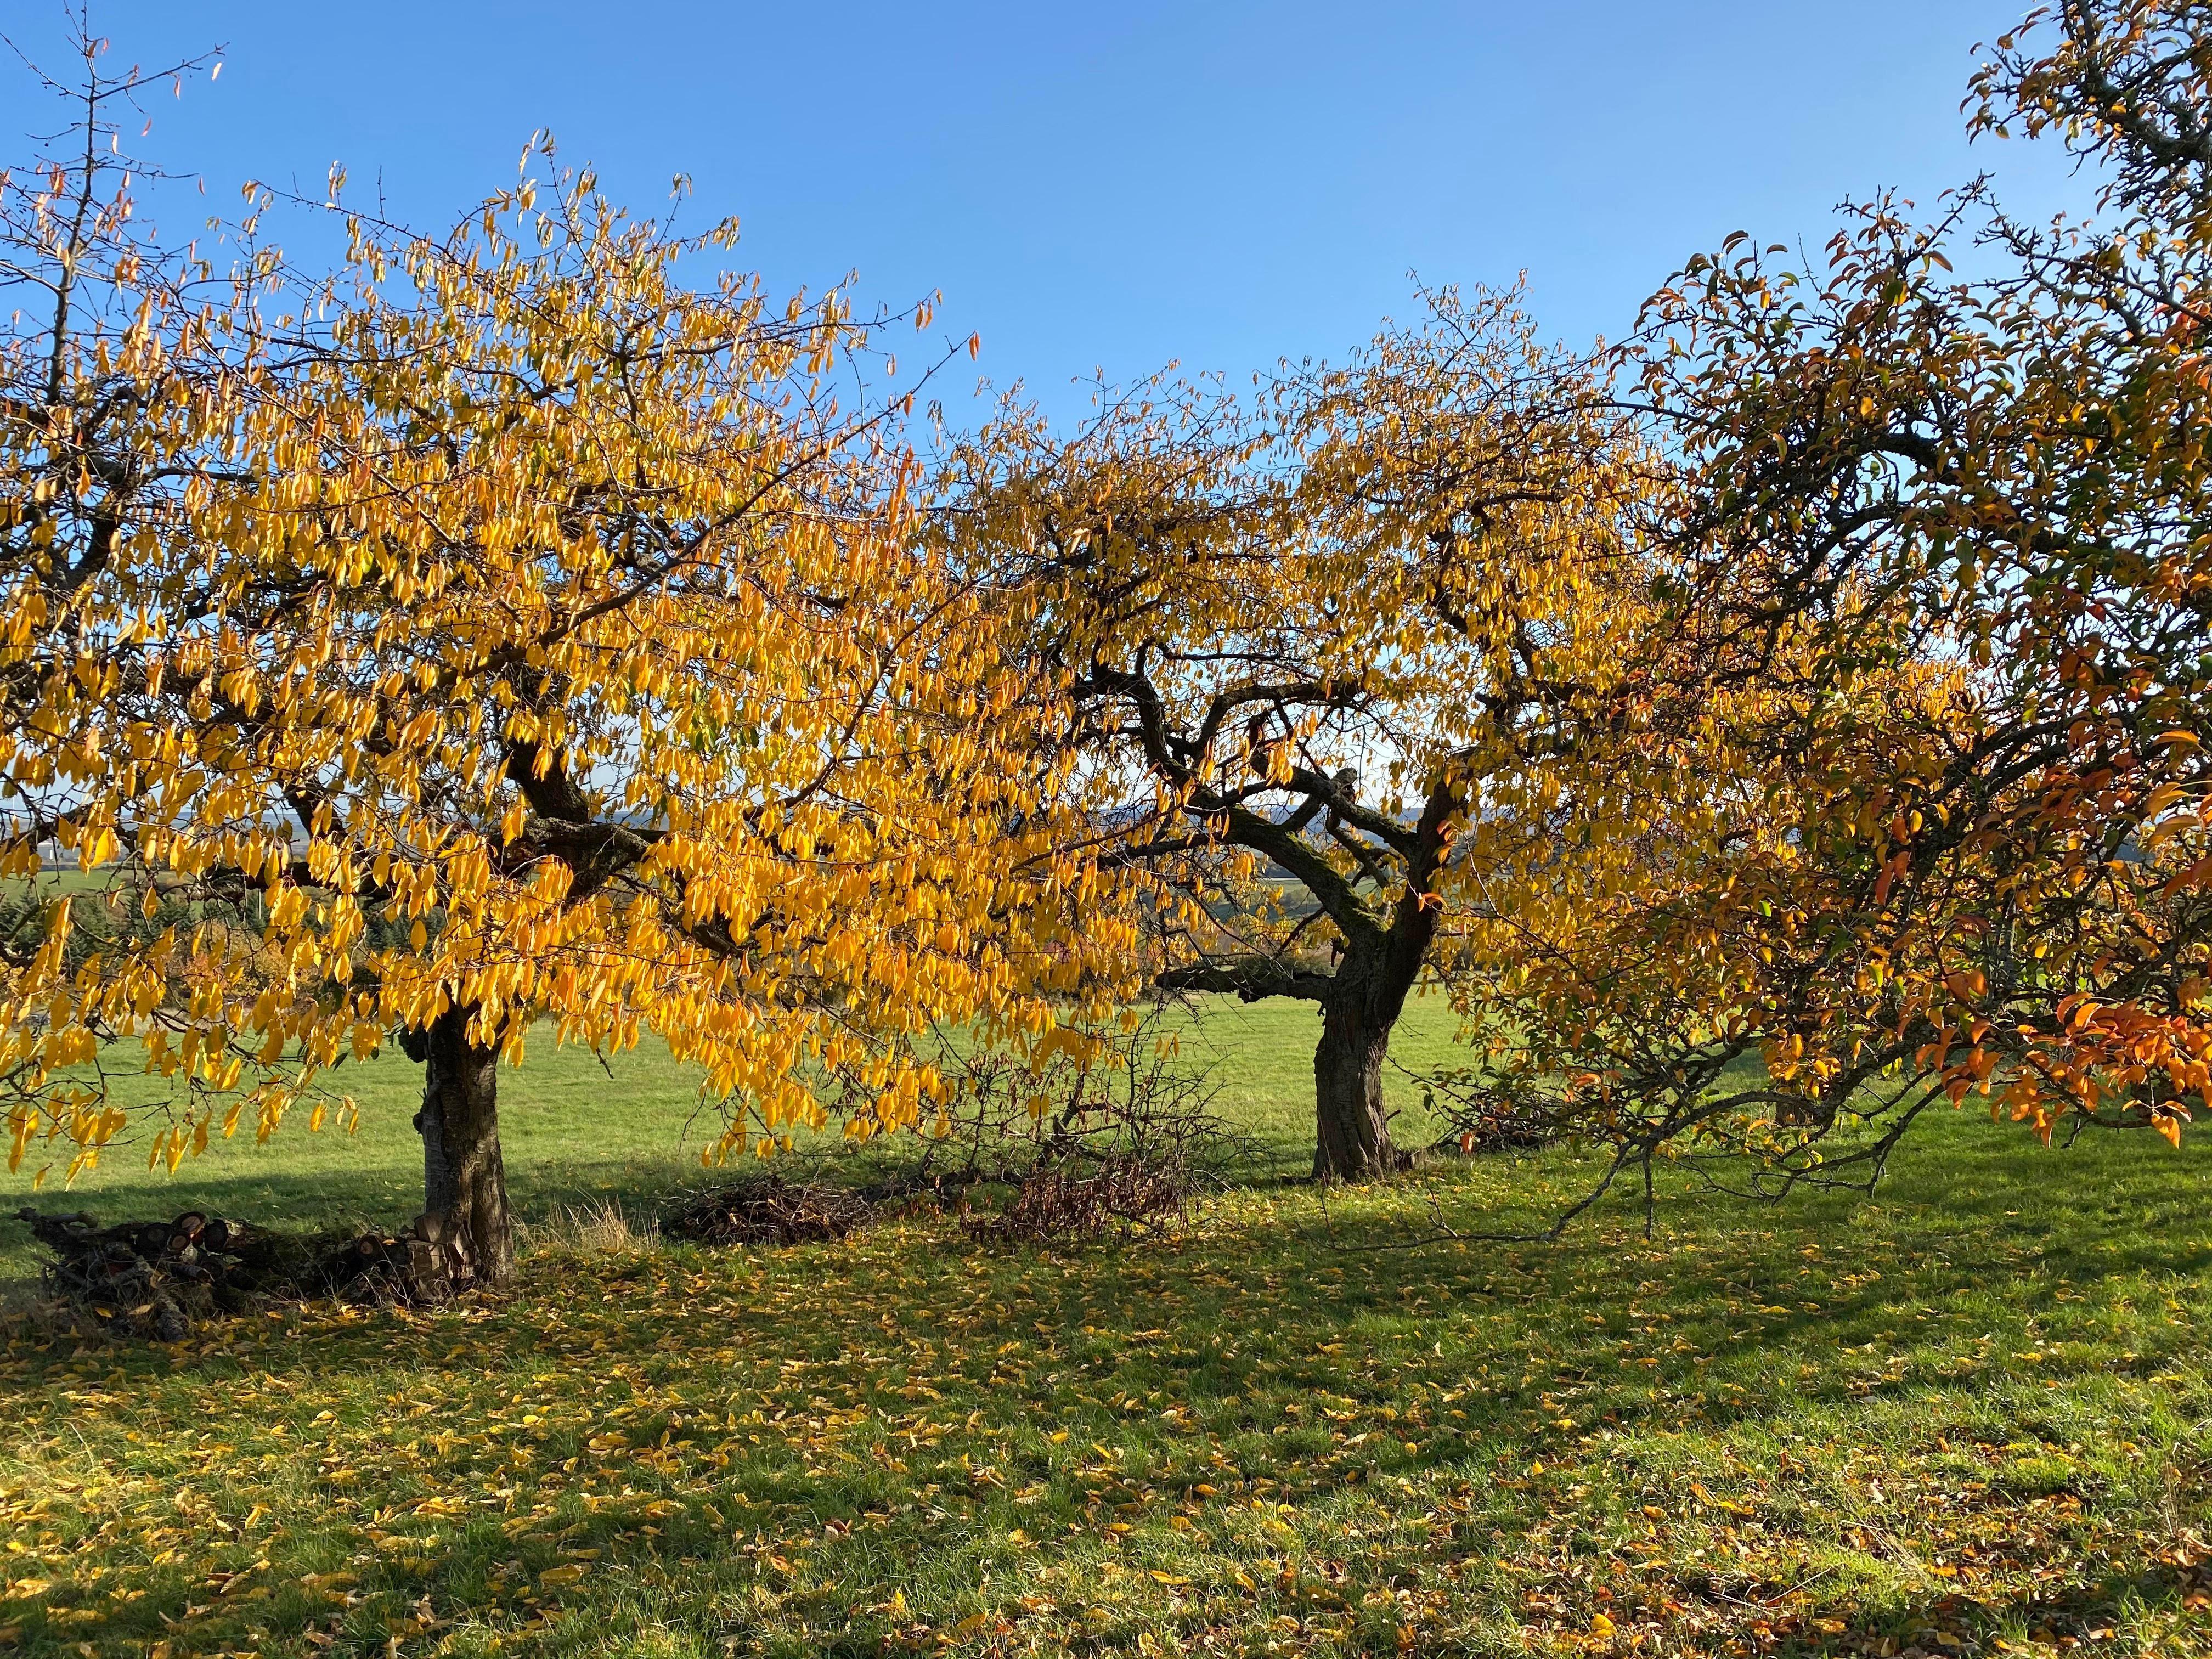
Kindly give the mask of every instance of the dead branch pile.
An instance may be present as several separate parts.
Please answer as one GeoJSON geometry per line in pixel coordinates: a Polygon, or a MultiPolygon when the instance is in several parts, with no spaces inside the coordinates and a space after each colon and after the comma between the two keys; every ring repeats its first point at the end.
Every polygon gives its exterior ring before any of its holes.
{"type": "Polygon", "coordinates": [[[789,1182],[771,1172],[684,1196],[664,1217],[660,1227],[665,1236],[717,1245],[782,1245],[842,1239],[868,1219],[871,1207],[866,1196],[851,1188],[830,1184],[789,1182]]]}
{"type": "Polygon", "coordinates": [[[447,1215],[428,1212],[397,1234],[371,1232],[343,1241],[319,1258],[313,1280],[324,1294],[335,1294],[359,1303],[420,1307],[444,1304],[474,1285],[477,1274],[447,1215]]]}
{"type": "Polygon", "coordinates": [[[1571,1132],[1562,1103],[1520,1079],[1503,1080],[1471,1072],[1446,1072],[1425,1079],[1425,1103],[1432,1115],[1449,1125],[1449,1131],[1434,1143],[1431,1151],[1466,1155],[1540,1148],[1555,1144],[1571,1132]]]}
{"type": "Polygon", "coordinates": [[[901,1162],[870,1184],[857,1184],[855,1164],[836,1154],[802,1166],[798,1180],[765,1170],[720,1187],[678,1195],[660,1222],[664,1236],[714,1244],[782,1245],[843,1238],[883,1209],[908,1215],[958,1196],[962,1221],[975,1237],[1020,1242],[1150,1231],[1182,1216],[1200,1188],[1261,1160],[1252,1139],[1214,1113],[1207,1079],[1176,1062],[1172,1034],[1158,1012],[1096,1045],[1035,1064],[1002,1052],[950,1052],[941,1057],[952,1085],[919,1158],[901,1162]],[[981,1193],[1007,1195],[996,1210],[970,1212],[970,1201],[981,1193]],[[836,1174],[814,1176],[836,1162],[836,1174]]]}
{"type": "Polygon", "coordinates": [[[89,1212],[49,1215],[26,1207],[16,1213],[49,1254],[41,1271],[42,1301],[78,1328],[167,1341],[179,1340],[202,1321],[244,1313],[270,1302],[309,1300],[335,1295],[356,1302],[427,1305],[447,1301],[474,1278],[443,1217],[426,1214],[399,1235],[373,1233],[355,1237],[302,1236],[191,1211],[167,1221],[128,1222],[104,1227],[89,1212]]]}
{"type": "Polygon", "coordinates": [[[43,1297],[88,1322],[126,1334],[174,1341],[185,1336],[196,1322],[222,1313],[243,1312],[270,1285],[293,1282],[305,1263],[295,1255],[293,1240],[246,1224],[188,1212],[168,1222],[135,1222],[102,1228],[90,1212],[47,1216],[26,1207],[17,1212],[51,1255],[42,1269],[43,1297]]]}
{"type": "Polygon", "coordinates": [[[1086,1167],[1064,1163],[1039,1165],[1020,1178],[1012,1201],[997,1214],[971,1216],[965,1222],[972,1234],[1004,1242],[1040,1242],[1050,1239],[1100,1237],[1110,1231],[1133,1233],[1155,1230],[1170,1220],[1184,1220],[1194,1186],[1187,1170],[1138,1153],[1110,1157],[1086,1167]]]}
{"type": "Polygon", "coordinates": [[[945,1179],[1012,1188],[1012,1197],[998,1213],[968,1216],[964,1224],[977,1237],[1012,1242],[1147,1232],[1186,1217],[1189,1200],[1201,1188],[1260,1159],[1249,1138],[1215,1113],[1210,1080],[1176,1060],[1171,1036],[1155,1014],[1085,1060],[1062,1055],[1039,1070],[1003,1056],[981,1056],[966,1063],[960,1091],[947,1110],[953,1131],[940,1146],[965,1161],[945,1170],[945,1179]]]}

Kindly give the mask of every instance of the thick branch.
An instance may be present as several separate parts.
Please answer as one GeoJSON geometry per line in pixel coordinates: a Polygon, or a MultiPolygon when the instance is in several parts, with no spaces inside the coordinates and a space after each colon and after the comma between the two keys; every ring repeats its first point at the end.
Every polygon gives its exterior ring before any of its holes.
{"type": "Polygon", "coordinates": [[[1316,1002],[1327,1001],[1334,983],[1332,975],[1297,969],[1273,957],[1254,957],[1203,963],[1166,971],[1158,977],[1158,988],[1170,994],[1208,993],[1233,994],[1247,1003],[1273,997],[1288,997],[1316,1002]]]}

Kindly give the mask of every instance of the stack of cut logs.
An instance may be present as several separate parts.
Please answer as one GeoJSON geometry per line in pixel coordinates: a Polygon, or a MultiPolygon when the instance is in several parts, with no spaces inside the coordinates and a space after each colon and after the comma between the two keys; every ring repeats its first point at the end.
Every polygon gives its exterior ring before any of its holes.
{"type": "Polygon", "coordinates": [[[134,1222],[103,1227],[91,1213],[47,1215],[26,1208],[17,1212],[51,1255],[43,1273],[48,1299],[86,1324],[164,1340],[178,1340],[201,1318],[245,1311],[261,1300],[301,1300],[336,1294],[357,1302],[428,1305],[447,1302],[475,1279],[468,1258],[445,1216],[427,1213],[398,1235],[372,1233],[352,1237],[304,1237],[190,1211],[168,1222],[134,1222]]]}
{"type": "Polygon", "coordinates": [[[323,1256],[317,1266],[320,1293],[341,1295],[356,1301],[424,1306],[443,1304],[474,1285],[476,1275],[468,1254],[446,1214],[427,1212],[398,1234],[367,1233],[345,1241],[323,1256]]]}

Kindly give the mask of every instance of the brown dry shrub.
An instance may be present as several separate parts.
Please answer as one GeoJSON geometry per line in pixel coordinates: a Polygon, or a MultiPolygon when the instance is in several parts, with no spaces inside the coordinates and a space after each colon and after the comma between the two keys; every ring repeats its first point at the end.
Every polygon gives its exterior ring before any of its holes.
{"type": "Polygon", "coordinates": [[[1469,1071],[1443,1072],[1424,1079],[1424,1104],[1433,1117],[1449,1125],[1447,1133],[1435,1141],[1431,1151],[1466,1155],[1540,1148],[1556,1144],[1572,1131],[1560,1103],[1518,1079],[1505,1080],[1469,1071]]]}
{"type": "Polygon", "coordinates": [[[1181,1065],[1157,1012],[1085,1061],[1062,1056],[1038,1072],[1000,1056],[968,1064],[939,1168],[951,1164],[943,1180],[1011,1188],[1013,1194],[1001,1212],[965,1217],[967,1228],[978,1237],[1026,1242],[1148,1232],[1184,1218],[1193,1196],[1258,1158],[1252,1138],[1213,1111],[1214,1089],[1204,1073],[1181,1065]]]}

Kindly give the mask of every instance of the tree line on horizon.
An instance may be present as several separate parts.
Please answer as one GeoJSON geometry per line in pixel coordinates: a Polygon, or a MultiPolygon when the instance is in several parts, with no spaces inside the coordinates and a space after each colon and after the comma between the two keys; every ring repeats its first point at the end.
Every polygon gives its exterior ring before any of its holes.
{"type": "Polygon", "coordinates": [[[88,38],[65,134],[0,180],[0,877],[30,878],[50,842],[111,879],[0,918],[0,1058],[14,1170],[131,1144],[173,1169],[216,1138],[342,1099],[343,1066],[396,1040],[424,1065],[425,1210],[449,1217],[486,1281],[512,1273],[496,1082],[536,1030],[609,1051],[657,1033],[725,1106],[719,1157],[833,1121],[856,1140],[940,1126],[963,1085],[945,1033],[1041,1067],[1098,1051],[1146,997],[1212,992],[1316,1006],[1316,1176],[1358,1179],[1398,1166],[1382,1087],[1392,1026],[1418,986],[1441,991],[1468,1034],[1468,1088],[1541,1108],[1610,1152],[1601,1186],[1671,1159],[1722,1159],[1768,1188],[1866,1177],[1923,1109],[1972,1099],[2048,1138],[2064,1121],[2179,1135],[2212,1079],[2212,775],[2203,750],[2212,683],[2212,24],[2182,0],[2066,0],[1996,43],[1969,90],[1974,131],[2063,143],[2095,183],[2081,216],[2033,226],[1971,184],[1923,216],[1889,198],[1857,205],[1814,262],[1744,235],[1686,263],[1602,352],[1547,345],[1516,293],[1439,291],[1341,362],[1285,369],[1243,398],[1171,376],[1109,390],[1068,426],[1013,402],[966,434],[919,427],[890,348],[931,310],[859,317],[846,289],[781,297],[720,266],[736,230],[631,216],[537,143],[516,181],[441,235],[256,187],[222,235],[168,241],[147,225],[118,136],[136,95],[201,67],[115,73],[88,38]],[[302,270],[267,240],[279,217],[314,211],[345,228],[333,269],[302,270]],[[158,1106],[126,1108],[100,1058],[118,1046],[170,1085],[158,1106]]]}

